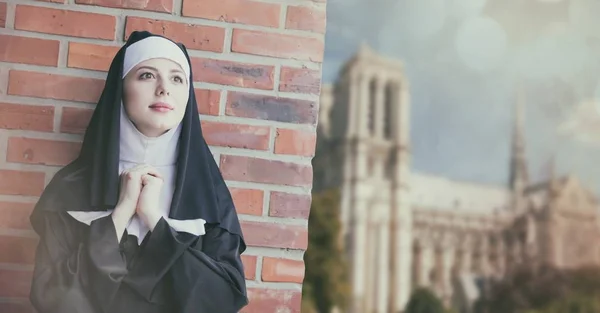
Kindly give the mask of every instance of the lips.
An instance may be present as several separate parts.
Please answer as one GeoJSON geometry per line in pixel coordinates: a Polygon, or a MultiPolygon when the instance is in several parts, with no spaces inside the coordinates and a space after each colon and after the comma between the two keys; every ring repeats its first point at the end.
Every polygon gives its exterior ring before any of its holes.
{"type": "Polygon", "coordinates": [[[159,102],[151,105],[148,107],[154,110],[165,111],[173,110],[174,108],[168,104],[163,102],[159,102]]]}

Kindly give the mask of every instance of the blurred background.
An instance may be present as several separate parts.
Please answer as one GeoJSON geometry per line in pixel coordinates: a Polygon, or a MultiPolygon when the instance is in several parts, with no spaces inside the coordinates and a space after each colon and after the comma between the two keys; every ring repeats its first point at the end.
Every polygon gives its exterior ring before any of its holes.
{"type": "Polygon", "coordinates": [[[303,291],[303,312],[329,312],[512,313],[600,312],[600,222],[599,218],[600,156],[600,0],[328,0],[327,27],[316,156],[313,160],[314,172],[313,202],[309,222],[309,246],[305,255],[306,273],[303,291]]]}

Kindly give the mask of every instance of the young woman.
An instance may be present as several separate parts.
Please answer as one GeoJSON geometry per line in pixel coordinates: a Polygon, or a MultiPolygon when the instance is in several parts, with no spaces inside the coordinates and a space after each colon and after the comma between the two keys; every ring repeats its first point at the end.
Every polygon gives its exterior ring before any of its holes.
{"type": "Polygon", "coordinates": [[[109,69],[105,87],[84,137],[82,148],[78,158],[58,172],[46,188],[31,215],[32,226],[40,237],[30,295],[31,301],[38,313],[156,313],[237,312],[248,303],[241,255],[246,248],[232,198],[202,134],[192,80],[192,72],[186,48],[166,38],[146,32],[133,32],[126,43],[117,53],[109,69]]]}

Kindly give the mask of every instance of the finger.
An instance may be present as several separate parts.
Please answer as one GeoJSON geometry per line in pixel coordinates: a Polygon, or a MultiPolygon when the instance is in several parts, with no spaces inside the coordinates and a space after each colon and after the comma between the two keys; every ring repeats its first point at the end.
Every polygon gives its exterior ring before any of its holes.
{"type": "Polygon", "coordinates": [[[134,166],[134,171],[138,172],[142,174],[146,174],[152,171],[152,173],[156,173],[156,169],[150,165],[146,164],[141,164],[135,167],[134,166]]]}
{"type": "Polygon", "coordinates": [[[142,174],[137,171],[128,171],[126,175],[123,177],[127,180],[139,181],[142,175],[142,174]]]}
{"type": "Polygon", "coordinates": [[[146,170],[144,170],[145,165],[139,165],[129,170],[129,175],[130,177],[141,178],[144,173],[145,175],[146,170]]]}
{"type": "Polygon", "coordinates": [[[146,180],[154,180],[159,178],[155,177],[152,173],[143,173],[145,174],[141,174],[141,177],[146,180]]]}
{"type": "Polygon", "coordinates": [[[142,175],[141,179],[142,183],[142,185],[147,185],[150,181],[151,176],[147,175],[142,175]]]}
{"type": "Polygon", "coordinates": [[[160,185],[162,182],[162,180],[153,176],[149,174],[146,174],[142,176],[142,184],[143,186],[152,185],[160,185]]]}
{"type": "Polygon", "coordinates": [[[144,165],[137,170],[139,172],[143,175],[145,174],[149,174],[155,177],[160,178],[162,179],[162,175],[157,169],[152,166],[148,165],[144,165]]]}
{"type": "Polygon", "coordinates": [[[163,179],[162,175],[157,169],[153,168],[148,168],[146,173],[154,177],[161,179],[163,179]]]}

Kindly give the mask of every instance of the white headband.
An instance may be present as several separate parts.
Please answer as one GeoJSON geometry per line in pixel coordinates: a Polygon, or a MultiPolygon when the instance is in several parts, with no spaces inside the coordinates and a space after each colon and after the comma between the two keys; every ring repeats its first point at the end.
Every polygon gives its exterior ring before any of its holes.
{"type": "Polygon", "coordinates": [[[190,69],[189,64],[182,50],[174,43],[168,39],[156,36],[152,36],[132,44],[126,48],[123,66],[123,72],[122,79],[126,76],[130,70],[140,63],[147,60],[157,58],[165,58],[173,61],[179,64],[186,75],[186,80],[188,80],[190,76],[190,69]]]}

